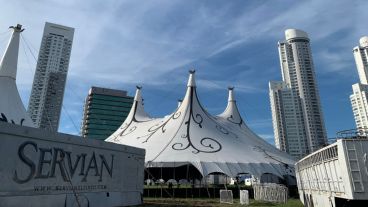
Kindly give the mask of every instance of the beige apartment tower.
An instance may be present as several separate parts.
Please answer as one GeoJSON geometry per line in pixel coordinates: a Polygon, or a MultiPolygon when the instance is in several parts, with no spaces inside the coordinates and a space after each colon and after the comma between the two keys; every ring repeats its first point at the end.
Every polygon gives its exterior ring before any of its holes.
{"type": "Polygon", "coordinates": [[[279,82],[271,81],[269,85],[270,99],[275,139],[275,144],[279,149],[287,152],[294,157],[298,159],[306,155],[319,149],[327,144],[327,138],[316,79],[310,45],[310,40],[307,33],[303,31],[295,29],[289,29],[285,31],[286,40],[278,43],[279,54],[282,76],[283,81],[279,82]]]}
{"type": "Polygon", "coordinates": [[[360,38],[359,45],[353,48],[353,53],[360,81],[361,82],[356,84],[352,85],[353,93],[350,97],[353,112],[356,125],[357,128],[361,130],[364,135],[366,135],[368,131],[368,96],[367,98],[368,92],[368,51],[368,36],[363,36],[365,37],[360,38]]]}
{"type": "Polygon", "coordinates": [[[69,63],[72,46],[74,32],[73,28],[68,27],[46,22],[45,25],[42,39],[32,88],[28,109],[28,114],[36,126],[51,131],[56,131],[58,130],[61,111],[69,63]]]}

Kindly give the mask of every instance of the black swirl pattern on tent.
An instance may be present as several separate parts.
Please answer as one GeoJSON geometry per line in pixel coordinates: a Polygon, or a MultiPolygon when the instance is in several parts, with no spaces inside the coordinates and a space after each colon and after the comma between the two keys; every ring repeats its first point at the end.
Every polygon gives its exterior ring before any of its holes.
{"type": "MultiPolygon", "coordinates": [[[[126,128],[123,132],[122,130],[122,133],[120,133],[120,136],[125,136],[132,133],[133,132],[137,129],[137,126],[135,126],[131,127],[128,131],[127,129],[129,127],[126,127],[126,128]]],[[[128,126],[128,124],[126,125],[128,126]]]]}
{"type": "Polygon", "coordinates": [[[124,124],[124,126],[121,126],[120,129],[122,130],[118,135],[114,137],[114,141],[118,141],[119,139],[119,137],[125,136],[130,134],[136,130],[137,128],[137,126],[132,126],[134,127],[128,128],[130,127],[133,122],[133,120],[128,123],[124,124]],[[128,129],[129,128],[129,131],[128,129]]]}
{"type": "Polygon", "coordinates": [[[230,133],[227,129],[221,126],[217,125],[216,124],[216,129],[219,129],[217,130],[226,135],[228,135],[230,133]]]}
{"type": "Polygon", "coordinates": [[[209,137],[202,137],[199,141],[199,143],[195,143],[193,139],[192,140],[190,131],[191,127],[191,123],[192,121],[200,128],[202,128],[203,118],[201,114],[199,113],[194,113],[193,110],[193,98],[194,90],[193,87],[190,93],[190,100],[191,100],[189,108],[190,108],[188,119],[185,123],[186,127],[186,134],[184,134],[180,137],[184,139],[183,142],[178,142],[173,144],[172,147],[173,150],[185,150],[189,148],[193,148],[192,153],[197,154],[202,152],[203,153],[213,153],[218,152],[222,149],[222,145],[216,139],[209,137]]]}
{"type": "MultiPolygon", "coordinates": [[[[137,139],[146,138],[142,143],[146,143],[152,136],[154,134],[161,129],[161,133],[165,133],[166,129],[165,127],[170,120],[174,120],[180,117],[181,113],[182,112],[177,112],[173,114],[164,122],[160,123],[154,125],[148,129],[148,134],[141,136],[137,137],[137,139]]],[[[141,121],[137,120],[135,116],[138,104],[138,101],[135,105],[134,111],[134,115],[132,120],[128,123],[124,124],[125,125],[120,128],[122,130],[117,137],[113,138],[116,142],[120,135],[121,136],[125,136],[130,134],[136,130],[137,128],[137,126],[135,126],[129,127],[133,124],[131,123],[139,123],[148,122],[146,121],[141,121]]]]}
{"type": "MultiPolygon", "coordinates": [[[[8,120],[8,119],[4,113],[1,113],[0,121],[9,123],[16,124],[14,121],[15,120],[8,120]]],[[[23,122],[26,120],[23,118],[22,118],[19,124],[19,125],[23,126],[23,122]]]]}
{"type": "Polygon", "coordinates": [[[162,133],[164,133],[166,132],[166,128],[165,128],[167,124],[170,120],[174,120],[179,118],[181,116],[181,112],[179,111],[174,113],[167,119],[167,120],[161,123],[156,124],[149,128],[148,130],[148,134],[141,136],[137,137],[137,139],[145,138],[145,140],[141,143],[146,143],[156,132],[161,130],[162,133]]]}
{"type": "MultiPolygon", "coordinates": [[[[134,101],[134,114],[132,120],[128,123],[127,123],[120,127],[120,130],[122,130],[119,134],[119,135],[114,138],[114,141],[118,141],[119,137],[121,136],[125,136],[132,133],[133,132],[137,129],[137,126],[132,126],[134,127],[129,128],[132,124],[133,123],[141,123],[149,121],[150,120],[144,121],[137,120],[136,115],[135,117],[138,106],[138,101],[134,101]]],[[[139,86],[137,86],[135,87],[139,90],[143,87],[139,86]]]]}
{"type": "MultiPolygon", "coordinates": [[[[239,119],[241,120],[235,120],[233,114],[230,115],[230,116],[226,118],[227,120],[228,121],[234,124],[239,125],[240,128],[243,122],[242,116],[241,118],[239,115],[239,119]]],[[[229,102],[233,102],[234,106],[236,109],[236,111],[238,111],[237,107],[236,102],[235,100],[229,100],[229,102]]],[[[235,87],[231,86],[229,88],[228,86],[229,93],[231,92],[235,89],[233,88],[235,87]]],[[[230,98],[230,94],[229,94],[229,98],[230,98]]]]}
{"type": "MultiPolygon", "coordinates": [[[[184,150],[189,148],[193,148],[192,153],[196,154],[201,152],[206,153],[214,153],[219,151],[222,149],[222,145],[215,139],[210,137],[203,137],[198,141],[191,138],[190,134],[191,122],[195,123],[199,128],[203,128],[204,115],[208,117],[213,121],[209,114],[204,110],[202,106],[198,103],[201,109],[202,114],[193,112],[193,103],[194,93],[196,96],[196,100],[198,100],[197,96],[194,92],[195,88],[190,91],[190,113],[188,119],[185,123],[186,127],[186,133],[180,137],[186,140],[186,141],[175,143],[172,145],[172,149],[177,150],[184,150]]],[[[166,132],[166,127],[169,122],[173,120],[177,119],[182,115],[180,111],[175,111],[170,117],[165,120],[150,127],[145,135],[136,137],[136,139],[143,139],[142,144],[147,143],[152,136],[156,133],[159,132],[163,134],[166,132]]],[[[114,138],[115,142],[121,136],[125,136],[130,134],[136,130],[138,126],[132,126],[133,123],[139,123],[147,121],[138,121],[135,116],[139,102],[135,102],[134,109],[134,115],[131,121],[120,128],[121,132],[114,138]]],[[[236,135],[220,125],[216,124],[216,128],[222,133],[226,135],[234,134],[233,136],[237,137],[236,135]]],[[[192,70],[191,73],[195,73],[192,70]]]]}
{"type": "Polygon", "coordinates": [[[242,118],[241,117],[239,121],[236,121],[233,117],[233,115],[229,115],[231,116],[227,117],[227,120],[232,123],[235,124],[239,125],[240,126],[241,126],[243,122],[242,118]]]}
{"type": "Polygon", "coordinates": [[[226,135],[231,135],[237,139],[239,138],[236,134],[226,129],[226,128],[219,125],[216,125],[216,129],[222,133],[226,135]]]}

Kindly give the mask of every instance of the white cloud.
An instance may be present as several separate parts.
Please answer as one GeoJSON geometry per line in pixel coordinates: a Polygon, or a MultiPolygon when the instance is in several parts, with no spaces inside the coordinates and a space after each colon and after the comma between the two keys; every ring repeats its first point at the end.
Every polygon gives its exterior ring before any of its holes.
{"type": "MultiPolygon", "coordinates": [[[[310,34],[314,56],[319,56],[323,65],[323,70],[328,73],[340,72],[341,76],[352,60],[343,52],[319,49],[324,43],[339,45],[339,50],[351,50],[350,46],[342,46],[348,44],[356,44],[359,37],[367,32],[362,22],[368,15],[363,8],[367,8],[368,1],[339,1],[329,0],[297,1],[249,2],[243,3],[227,2],[220,5],[210,4],[203,1],[126,1],[115,0],[107,3],[103,1],[60,1],[56,0],[48,1],[37,0],[31,1],[22,0],[8,1],[2,0],[1,5],[0,33],[10,25],[21,22],[26,28],[23,34],[27,41],[33,45],[36,55],[40,44],[44,23],[46,21],[62,24],[76,28],[69,71],[65,102],[79,102],[70,106],[73,111],[78,111],[90,86],[95,85],[126,88],[139,84],[155,87],[163,86],[161,90],[168,90],[180,81],[184,81],[187,77],[179,77],[169,80],[165,77],[170,73],[181,73],[182,68],[201,60],[210,58],[241,46],[245,47],[251,43],[260,43],[268,39],[275,43],[266,49],[276,50],[276,41],[283,38],[283,30],[291,27],[303,29],[310,34]],[[350,34],[333,43],[325,42],[342,30],[348,30],[350,34]]],[[[234,85],[239,93],[264,93],[268,90],[266,85],[262,88],[257,80],[268,77],[255,77],[256,72],[242,76],[247,80],[225,79],[228,75],[224,71],[218,79],[211,79],[204,76],[196,82],[199,86],[209,90],[222,90],[230,85],[234,85]]],[[[20,55],[18,83],[23,100],[28,100],[36,63],[30,55],[26,60],[21,47],[20,55]]],[[[257,65],[257,70],[270,70],[262,65],[257,65]]],[[[73,117],[80,120],[80,113],[72,113],[73,117]]],[[[3,51],[2,38],[0,34],[0,51],[3,51]]],[[[260,126],[263,124],[253,121],[252,126],[260,126]]],[[[234,65],[246,62],[246,60],[238,60],[234,65]]],[[[263,125],[269,128],[270,119],[263,125]]],[[[323,47],[329,48],[329,44],[323,47]]],[[[212,72],[209,68],[208,73],[212,72]]]]}
{"type": "Polygon", "coordinates": [[[235,90],[236,92],[245,93],[253,93],[264,92],[264,89],[258,88],[254,86],[251,84],[248,85],[244,83],[229,81],[217,81],[205,79],[197,79],[197,83],[198,87],[209,90],[222,90],[222,91],[230,86],[233,87],[235,86],[235,90]]]}
{"type": "MultiPolygon", "coordinates": [[[[20,1],[15,5],[5,5],[10,7],[9,11],[18,9],[23,11],[20,19],[30,26],[30,33],[25,32],[25,36],[31,36],[30,41],[35,45],[39,45],[43,21],[52,21],[70,26],[76,27],[69,75],[94,81],[98,78],[102,81],[132,83],[156,81],[160,79],[162,75],[174,69],[188,64],[202,58],[209,57],[242,44],[271,37],[276,38],[282,38],[282,32],[286,27],[295,26],[306,30],[316,40],[332,34],[339,29],[349,26],[349,18],[341,18],[339,24],[333,24],[337,15],[341,16],[341,12],[338,8],[355,8],[355,4],[345,3],[338,3],[330,4],[330,1],[315,1],[292,4],[292,9],[285,9],[285,4],[271,4],[267,3],[253,6],[241,15],[233,17],[229,14],[231,7],[227,5],[219,11],[210,9],[207,5],[193,2],[185,4],[175,1],[164,1],[159,4],[150,0],[144,4],[138,3],[114,1],[108,4],[103,4],[98,1],[92,1],[87,4],[80,2],[68,1],[64,2],[56,1],[47,2],[37,1],[20,1]],[[175,20],[167,19],[176,17],[179,25],[175,26],[175,20]],[[192,4],[199,7],[189,11],[192,4]],[[327,5],[331,9],[326,10],[327,5]]],[[[5,12],[6,16],[10,19],[15,17],[9,12],[5,12]]],[[[19,80],[27,80],[21,74],[19,80]]]]}
{"type": "Polygon", "coordinates": [[[351,74],[353,73],[348,73],[346,74],[347,70],[345,69],[348,69],[355,70],[354,66],[354,62],[353,55],[351,51],[352,50],[344,51],[339,50],[337,51],[326,50],[328,49],[321,51],[314,55],[322,62],[323,60],[324,64],[329,66],[325,68],[324,67],[324,71],[329,72],[338,72],[345,73],[345,75],[353,75],[351,74]]]}

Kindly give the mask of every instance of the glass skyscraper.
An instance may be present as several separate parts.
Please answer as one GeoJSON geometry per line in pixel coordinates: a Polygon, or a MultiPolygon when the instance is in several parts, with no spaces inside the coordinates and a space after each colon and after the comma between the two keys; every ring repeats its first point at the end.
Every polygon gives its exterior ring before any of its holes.
{"type": "Polygon", "coordinates": [[[125,120],[129,113],[133,103],[133,97],[128,96],[126,91],[96,87],[92,87],[89,91],[89,93],[85,101],[83,118],[82,122],[81,133],[83,137],[88,138],[104,140],[117,130],[125,120]]]}

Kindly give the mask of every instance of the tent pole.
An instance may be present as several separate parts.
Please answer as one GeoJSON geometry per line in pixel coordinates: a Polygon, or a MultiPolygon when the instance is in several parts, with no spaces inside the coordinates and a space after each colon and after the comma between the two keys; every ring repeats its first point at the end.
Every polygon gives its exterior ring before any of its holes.
{"type": "Polygon", "coordinates": [[[149,189],[151,185],[150,174],[149,172],[148,174],[148,168],[146,168],[146,171],[148,179],[148,183],[146,183],[147,185],[148,197],[150,196],[150,192],[149,194],[150,189],[149,189]]]}
{"type": "Polygon", "coordinates": [[[239,174],[237,174],[236,179],[235,179],[237,187],[238,187],[239,196],[240,198],[240,185],[239,178],[240,180],[239,174]]]}
{"type": "MultiPolygon", "coordinates": [[[[174,164],[173,177],[174,179],[177,183],[178,186],[178,181],[176,181],[175,172],[175,162],[174,160],[174,164]]],[[[173,186],[172,191],[173,198],[175,198],[175,191],[173,186]]]]}
{"type": "Polygon", "coordinates": [[[162,186],[163,184],[161,182],[163,180],[162,177],[162,162],[161,164],[161,168],[160,166],[161,174],[160,187],[161,189],[161,199],[162,197],[162,186]]]}
{"type": "MultiPolygon", "coordinates": [[[[189,169],[189,165],[187,162],[187,170],[186,175],[186,179],[189,183],[188,174],[189,169]]],[[[186,188],[186,198],[187,200],[187,195],[188,185],[186,188]]]]}
{"type": "MultiPolygon", "coordinates": [[[[215,198],[215,184],[212,185],[213,191],[213,198],[215,198]]],[[[213,181],[213,183],[214,183],[214,182],[213,181]]]]}
{"type": "Polygon", "coordinates": [[[224,186],[225,184],[225,190],[227,190],[227,177],[229,176],[225,175],[225,181],[224,186]]]}
{"type": "Polygon", "coordinates": [[[200,180],[199,189],[199,199],[201,196],[202,182],[202,179],[200,180]]]}
{"type": "MultiPolygon", "coordinates": [[[[225,178],[225,182],[224,185],[226,192],[226,193],[229,198],[229,192],[226,190],[228,190],[227,187],[227,180],[228,176],[225,174],[224,173],[225,178]]],[[[221,196],[221,195],[220,194],[220,196],[221,196]]]]}
{"type": "Polygon", "coordinates": [[[210,193],[208,188],[208,184],[207,181],[208,175],[206,175],[205,178],[205,184],[208,196],[208,198],[211,198],[210,193]]]}

